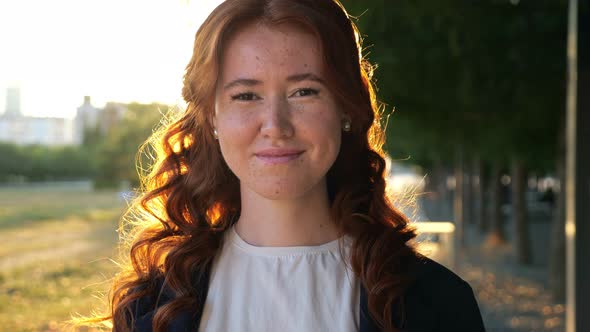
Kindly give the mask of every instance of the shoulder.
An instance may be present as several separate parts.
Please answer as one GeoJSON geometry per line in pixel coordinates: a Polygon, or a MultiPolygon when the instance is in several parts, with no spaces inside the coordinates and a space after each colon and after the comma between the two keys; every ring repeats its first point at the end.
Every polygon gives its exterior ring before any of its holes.
{"type": "Polygon", "coordinates": [[[450,293],[457,290],[463,290],[468,287],[470,288],[469,284],[451,270],[435,261],[425,256],[419,255],[414,266],[414,270],[415,282],[413,286],[422,290],[436,293],[440,295],[443,293],[450,293]]]}
{"type": "MultiPolygon", "coordinates": [[[[210,272],[210,263],[201,269],[195,268],[192,273],[191,280],[192,285],[195,289],[194,298],[197,302],[189,301],[183,301],[175,303],[170,303],[179,298],[177,294],[168,286],[164,275],[157,276],[149,281],[150,289],[149,295],[139,297],[131,303],[128,318],[128,328],[135,332],[152,332],[153,321],[157,311],[164,306],[169,304],[173,307],[165,309],[168,313],[174,312],[166,327],[166,331],[171,332],[184,332],[193,331],[197,329],[199,325],[204,304],[207,294],[210,272]]],[[[137,287],[129,293],[145,290],[148,283],[146,285],[137,287]]]]}
{"type": "MultiPolygon", "coordinates": [[[[140,297],[135,300],[131,303],[128,323],[132,331],[137,332],[152,332],[153,321],[156,311],[161,307],[171,302],[176,297],[173,293],[165,284],[165,278],[161,276],[152,281],[153,287],[156,292],[153,294],[140,297]]],[[[171,323],[166,330],[171,331],[190,331],[187,327],[191,326],[190,322],[193,320],[191,314],[187,312],[181,312],[171,323]]],[[[147,286],[139,286],[129,291],[130,294],[136,292],[144,290],[147,286]]]]}
{"type": "Polygon", "coordinates": [[[404,300],[407,324],[411,328],[407,331],[437,330],[470,331],[484,331],[483,323],[478,305],[471,286],[459,276],[444,266],[424,256],[418,256],[413,274],[415,278],[413,283],[404,294],[404,300]]]}

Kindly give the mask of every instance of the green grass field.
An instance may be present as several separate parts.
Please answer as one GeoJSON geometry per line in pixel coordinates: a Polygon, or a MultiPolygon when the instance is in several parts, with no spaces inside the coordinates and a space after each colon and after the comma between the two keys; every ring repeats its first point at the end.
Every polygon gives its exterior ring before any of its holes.
{"type": "Polygon", "coordinates": [[[92,192],[60,189],[50,190],[18,189],[0,189],[0,331],[61,331],[69,329],[62,324],[76,314],[89,315],[93,309],[105,304],[105,297],[99,294],[108,291],[109,283],[117,268],[111,259],[118,257],[116,252],[118,237],[116,231],[119,219],[127,204],[113,191],[92,192]]]}

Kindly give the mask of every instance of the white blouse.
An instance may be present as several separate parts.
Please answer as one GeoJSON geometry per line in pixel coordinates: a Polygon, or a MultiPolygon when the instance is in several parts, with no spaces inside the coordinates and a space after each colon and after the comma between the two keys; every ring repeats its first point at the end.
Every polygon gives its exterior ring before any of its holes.
{"type": "MultiPolygon", "coordinates": [[[[232,228],[226,231],[223,247],[214,262],[208,292],[200,325],[199,331],[273,331],[282,332],[323,331],[358,331],[359,323],[360,283],[344,262],[339,250],[338,239],[318,246],[270,247],[259,247],[246,243],[232,228]]],[[[343,240],[344,255],[348,258],[351,240],[345,236],[343,240]]]]}

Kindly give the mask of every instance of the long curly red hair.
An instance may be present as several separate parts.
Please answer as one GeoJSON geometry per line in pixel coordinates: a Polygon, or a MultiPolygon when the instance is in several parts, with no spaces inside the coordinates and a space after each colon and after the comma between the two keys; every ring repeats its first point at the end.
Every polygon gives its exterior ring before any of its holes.
{"type": "Polygon", "coordinates": [[[223,233],[235,222],[240,213],[239,181],[226,165],[213,134],[212,120],[215,90],[224,43],[235,30],[254,21],[270,25],[288,22],[298,24],[314,33],[320,42],[328,75],[327,82],[343,110],[351,119],[352,131],[343,136],[339,156],[327,174],[327,182],[332,214],[341,233],[352,237],[350,266],[367,291],[369,312],[374,321],[385,331],[396,331],[392,318],[393,307],[411,281],[410,267],[418,255],[408,242],[416,236],[406,216],[394,207],[386,194],[385,169],[382,147],[384,140],[379,107],[371,78],[373,68],[363,57],[359,32],[338,0],[226,0],[212,12],[196,33],[193,53],[184,77],[183,96],[187,104],[186,111],[151,137],[151,147],[157,156],[149,174],[145,176],[142,188],[143,194],[130,209],[123,227],[130,246],[129,262],[116,278],[110,296],[110,313],[102,320],[112,322],[116,331],[128,331],[128,317],[133,301],[145,296],[155,296],[160,292],[155,281],[164,275],[167,285],[176,295],[174,300],[158,308],[153,319],[154,331],[165,331],[168,323],[180,312],[194,310],[196,300],[191,278],[194,272],[206,272],[221,246],[223,233]]]}

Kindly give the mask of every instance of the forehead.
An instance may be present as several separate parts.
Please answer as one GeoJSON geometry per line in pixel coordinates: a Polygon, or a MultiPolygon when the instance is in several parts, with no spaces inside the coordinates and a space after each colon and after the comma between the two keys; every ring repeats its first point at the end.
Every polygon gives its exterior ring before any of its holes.
{"type": "Polygon", "coordinates": [[[271,26],[259,23],[251,23],[236,30],[225,43],[221,60],[221,73],[222,79],[230,79],[234,76],[241,75],[279,74],[284,73],[291,74],[295,71],[313,71],[319,75],[323,68],[322,56],[320,44],[314,34],[300,26],[290,23],[285,23],[271,26]]]}

